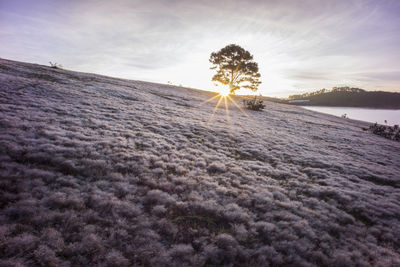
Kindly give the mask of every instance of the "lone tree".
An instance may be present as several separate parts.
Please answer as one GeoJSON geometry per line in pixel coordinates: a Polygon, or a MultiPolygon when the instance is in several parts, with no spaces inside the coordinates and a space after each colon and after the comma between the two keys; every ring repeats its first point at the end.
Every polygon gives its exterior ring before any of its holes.
{"type": "Polygon", "coordinates": [[[241,88],[247,88],[253,91],[257,91],[258,86],[261,82],[259,79],[261,75],[259,73],[258,64],[253,61],[253,56],[247,51],[238,45],[230,44],[219,51],[211,53],[209,61],[214,65],[210,69],[216,69],[217,73],[212,77],[212,81],[216,81],[230,86],[230,94],[241,88]]]}

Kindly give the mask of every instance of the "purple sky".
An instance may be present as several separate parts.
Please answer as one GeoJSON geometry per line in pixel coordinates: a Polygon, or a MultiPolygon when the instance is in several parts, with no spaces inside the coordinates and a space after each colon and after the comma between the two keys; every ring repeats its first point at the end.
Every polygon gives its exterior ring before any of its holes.
{"type": "Polygon", "coordinates": [[[37,0],[0,0],[0,57],[9,59],[46,64],[50,61],[60,63],[67,69],[104,74],[119,77],[165,83],[170,82],[203,89],[213,89],[212,74],[208,60],[211,52],[216,51],[228,44],[235,43],[250,51],[259,64],[262,81],[260,91],[263,95],[282,96],[316,89],[347,85],[373,90],[400,91],[400,1],[330,0],[221,1],[210,0],[202,1],[151,1],[37,0]]]}

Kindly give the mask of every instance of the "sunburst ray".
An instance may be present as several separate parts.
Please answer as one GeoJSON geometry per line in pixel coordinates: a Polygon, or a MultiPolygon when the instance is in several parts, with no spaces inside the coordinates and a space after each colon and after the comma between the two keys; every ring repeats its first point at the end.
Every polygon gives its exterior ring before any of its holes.
{"type": "Polygon", "coordinates": [[[215,95],[215,96],[208,99],[200,103],[197,107],[199,107],[206,103],[207,103],[213,100],[218,97],[220,97],[220,95],[219,94],[215,95]]]}
{"type": "Polygon", "coordinates": [[[236,107],[247,117],[249,117],[247,113],[239,106],[235,100],[228,95],[227,98],[229,98],[236,107]]]}
{"type": "Polygon", "coordinates": [[[223,98],[221,95],[214,109],[212,114],[207,122],[206,126],[207,125],[210,123],[214,116],[217,110],[218,109],[221,102],[223,98]]]}
{"type": "Polygon", "coordinates": [[[229,111],[229,107],[228,98],[226,97],[222,97],[224,100],[225,105],[226,115],[227,120],[229,129],[231,128],[230,117],[229,111]]]}

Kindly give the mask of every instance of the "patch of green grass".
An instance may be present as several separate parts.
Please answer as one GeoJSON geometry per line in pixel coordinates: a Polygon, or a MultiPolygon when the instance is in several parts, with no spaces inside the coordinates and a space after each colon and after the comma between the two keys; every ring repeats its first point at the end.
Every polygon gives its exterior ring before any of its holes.
{"type": "Polygon", "coordinates": [[[2,65],[0,65],[0,70],[10,71],[14,69],[12,69],[6,66],[2,65]]]}
{"type": "Polygon", "coordinates": [[[202,235],[206,231],[216,235],[223,233],[234,235],[234,231],[232,227],[230,222],[226,220],[223,216],[219,216],[218,214],[207,214],[207,212],[197,211],[193,209],[186,213],[175,210],[170,214],[169,219],[173,222],[178,226],[179,230],[174,238],[175,242],[191,242],[198,236],[202,235]]]}
{"type": "Polygon", "coordinates": [[[59,79],[47,74],[28,73],[27,75],[26,73],[27,78],[32,78],[44,80],[57,83],[66,84],[59,79]]]}
{"type": "Polygon", "coordinates": [[[158,96],[165,99],[171,100],[175,100],[175,97],[172,95],[162,94],[154,92],[148,92],[154,95],[158,96]]]}

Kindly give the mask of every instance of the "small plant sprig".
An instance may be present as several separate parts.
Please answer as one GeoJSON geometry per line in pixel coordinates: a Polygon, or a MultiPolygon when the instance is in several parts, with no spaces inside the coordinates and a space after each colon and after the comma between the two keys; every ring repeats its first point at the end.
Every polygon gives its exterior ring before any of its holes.
{"type": "Polygon", "coordinates": [[[61,69],[63,66],[55,62],[56,63],[52,63],[51,60],[49,63],[51,68],[57,69],[61,69]]]}

